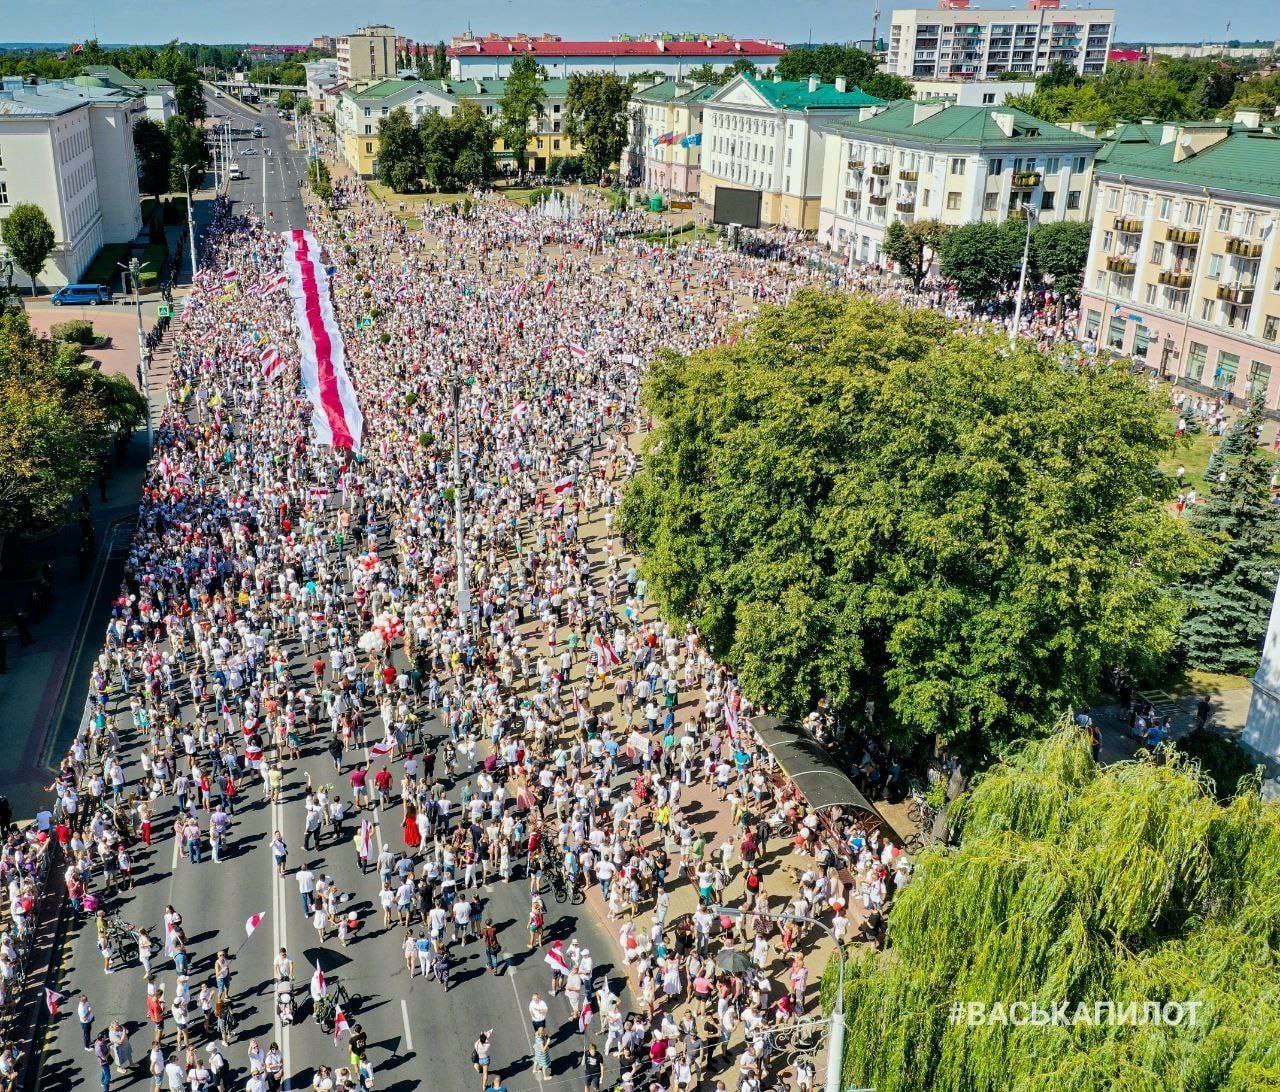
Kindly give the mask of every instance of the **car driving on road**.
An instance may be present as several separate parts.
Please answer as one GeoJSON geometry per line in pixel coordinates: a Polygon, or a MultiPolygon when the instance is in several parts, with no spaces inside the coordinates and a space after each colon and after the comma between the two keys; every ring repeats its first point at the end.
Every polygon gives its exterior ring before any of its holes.
{"type": "Polygon", "coordinates": [[[68,284],[53,294],[50,301],[56,306],[67,305],[86,305],[95,306],[99,304],[112,302],[112,292],[107,286],[96,284],[68,284]]]}

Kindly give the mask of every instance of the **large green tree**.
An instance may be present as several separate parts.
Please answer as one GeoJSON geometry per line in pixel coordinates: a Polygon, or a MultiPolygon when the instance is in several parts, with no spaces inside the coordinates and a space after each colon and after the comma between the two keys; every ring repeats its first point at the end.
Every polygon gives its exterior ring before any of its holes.
{"type": "Polygon", "coordinates": [[[32,297],[36,295],[38,278],[56,245],[55,233],[42,208],[34,203],[20,203],[12,208],[9,214],[0,224],[0,237],[16,265],[26,273],[31,281],[32,297]]]}
{"type": "Polygon", "coordinates": [[[921,220],[908,223],[894,221],[886,231],[883,250],[886,256],[898,264],[899,272],[911,279],[917,289],[928,273],[938,253],[943,237],[947,234],[948,226],[937,220],[921,220]]]}
{"type": "Polygon", "coordinates": [[[940,271],[943,277],[954,282],[959,292],[967,298],[976,302],[983,302],[1015,284],[1018,279],[1025,239],[1026,224],[1016,219],[1001,224],[975,222],[955,227],[942,238],[939,245],[940,271]]]}
{"type": "Polygon", "coordinates": [[[378,132],[379,137],[377,167],[377,178],[396,192],[413,193],[420,191],[424,170],[422,145],[413,121],[404,107],[398,107],[380,121],[378,132]]]}
{"type": "MultiPolygon", "coordinates": [[[[846,982],[845,1085],[887,1092],[1036,1092],[1053,1089],[1095,1092],[1262,1092],[1280,1087],[1280,913],[1280,805],[1261,802],[1256,783],[1224,808],[1193,765],[1170,754],[1100,767],[1091,759],[1086,735],[1065,729],[986,773],[960,805],[959,847],[928,850],[916,875],[897,895],[888,914],[888,952],[855,952],[846,982]],[[1055,1022],[1012,1026],[995,1018],[1014,1002],[1060,1012],[1055,1022]],[[1145,1003],[1198,1003],[1198,1009],[1160,1010],[1170,1022],[1143,1020],[1145,1003]],[[987,1023],[968,1023],[969,1005],[986,1006],[987,1023]],[[1104,1004],[1114,1005],[1125,1018],[1107,1022],[1104,1004]]],[[[830,1006],[837,976],[834,964],[823,978],[825,1001],[830,1006]]]]}
{"type": "Polygon", "coordinates": [[[1031,240],[1031,261],[1040,278],[1051,278],[1055,289],[1071,297],[1079,295],[1088,254],[1092,225],[1086,222],[1056,221],[1035,225],[1031,240]]]}
{"type": "Polygon", "coordinates": [[[880,72],[875,58],[870,54],[854,47],[832,44],[824,44],[815,47],[788,51],[781,57],[775,70],[785,80],[807,80],[810,75],[817,75],[824,83],[833,83],[837,77],[844,77],[850,88],[857,87],[870,95],[888,100],[914,97],[914,91],[909,81],[892,74],[880,72]]]}
{"type": "Polygon", "coordinates": [[[566,98],[566,132],[570,139],[580,144],[583,150],[584,177],[596,181],[619,160],[628,137],[629,123],[628,113],[629,93],[626,82],[614,73],[575,73],[570,76],[566,98]]]}
{"type": "Polygon", "coordinates": [[[1257,432],[1262,423],[1263,407],[1256,399],[1233,425],[1226,453],[1219,456],[1206,499],[1194,508],[1189,519],[1193,529],[1216,548],[1206,565],[1188,577],[1185,586],[1191,604],[1179,633],[1188,662],[1194,667],[1234,674],[1252,674],[1256,668],[1280,569],[1280,509],[1272,503],[1269,484],[1273,465],[1257,442],[1257,432]]]}
{"type": "Polygon", "coordinates": [[[909,745],[933,735],[971,761],[980,761],[1091,693],[1101,668],[1163,656],[1172,645],[1180,612],[1172,584],[1195,554],[1192,537],[1167,508],[1171,485],[1156,467],[1172,443],[1172,428],[1161,406],[1124,371],[1102,363],[1072,368],[1024,343],[1010,352],[1002,338],[972,336],[936,313],[808,290],[786,308],[769,309],[738,342],[683,358],[670,353],[656,361],[645,391],[646,405],[659,423],[623,502],[624,527],[637,541],[658,603],[666,616],[697,624],[716,654],[736,670],[748,695],[787,716],[803,715],[823,696],[841,717],[857,717],[871,699],[880,735],[909,745]]]}
{"type": "Polygon", "coordinates": [[[450,117],[427,112],[417,122],[417,134],[422,157],[423,175],[431,187],[442,192],[450,192],[486,184],[493,178],[493,128],[477,103],[463,101],[450,117]]]}
{"type": "Polygon", "coordinates": [[[168,191],[172,161],[172,151],[166,131],[162,125],[150,118],[142,117],[134,124],[133,131],[135,150],[139,173],[139,182],[142,192],[157,198],[168,191]]]}
{"type": "Polygon", "coordinates": [[[168,154],[169,164],[168,189],[172,192],[186,191],[186,176],[182,169],[184,165],[190,168],[192,189],[197,188],[202,173],[208,164],[208,152],[202,132],[187,118],[179,113],[165,122],[165,133],[169,148],[168,154]]]}
{"type": "Polygon", "coordinates": [[[498,131],[506,147],[512,154],[518,168],[523,169],[530,132],[545,112],[545,90],[543,84],[543,71],[534,54],[526,53],[513,60],[500,102],[501,116],[498,131]]]}

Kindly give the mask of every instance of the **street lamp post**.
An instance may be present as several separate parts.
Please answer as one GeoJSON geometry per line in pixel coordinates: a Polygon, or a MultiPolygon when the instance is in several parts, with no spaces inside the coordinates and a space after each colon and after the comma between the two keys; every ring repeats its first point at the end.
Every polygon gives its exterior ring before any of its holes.
{"type": "MultiPolygon", "coordinates": [[[[838,940],[830,926],[821,921],[811,917],[788,913],[779,916],[784,919],[812,924],[824,930],[833,941],[838,962],[838,989],[828,1039],[828,1052],[824,1092],[841,1092],[842,1082],[842,1065],[845,1035],[844,1007],[845,1003],[845,974],[843,953],[838,940]]],[[[748,916],[743,910],[720,906],[712,907],[713,914],[741,918],[748,916]]]]}
{"type": "Polygon", "coordinates": [[[457,590],[459,621],[464,630],[469,629],[470,607],[469,585],[466,569],[463,524],[462,482],[460,454],[460,408],[462,385],[461,377],[456,372],[449,383],[453,410],[453,470],[455,525],[455,540],[457,576],[457,590]]]}
{"type": "Polygon", "coordinates": [[[187,200],[187,222],[189,234],[190,255],[193,283],[198,272],[196,239],[192,205],[192,193],[190,179],[191,164],[183,164],[181,168],[183,172],[186,186],[187,200]]]}
{"type": "Polygon", "coordinates": [[[1028,203],[1024,202],[1022,207],[1026,220],[1026,230],[1018,286],[1016,294],[1014,318],[1009,337],[1009,344],[1011,349],[1015,346],[1020,326],[1024,291],[1027,275],[1029,256],[1029,249],[1032,227],[1036,218],[1035,209],[1028,203]]]}
{"type": "Polygon", "coordinates": [[[149,356],[145,343],[140,298],[140,274],[142,266],[138,258],[133,256],[128,264],[118,263],[118,267],[127,273],[131,281],[136,314],[139,357],[139,381],[146,404],[146,429],[148,454],[152,449],[153,442],[149,378],[149,356]]]}

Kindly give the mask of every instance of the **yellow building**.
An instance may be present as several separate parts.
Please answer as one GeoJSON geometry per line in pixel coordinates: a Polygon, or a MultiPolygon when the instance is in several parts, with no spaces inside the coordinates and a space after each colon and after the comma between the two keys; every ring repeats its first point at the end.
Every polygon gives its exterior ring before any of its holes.
{"type": "MultiPolygon", "coordinates": [[[[341,93],[335,112],[335,132],[345,162],[360,175],[370,177],[377,173],[378,131],[381,120],[402,106],[414,120],[428,112],[450,116],[461,102],[473,101],[496,126],[501,120],[501,100],[506,80],[387,80],[348,88],[341,93]]],[[[580,155],[582,150],[563,131],[568,80],[552,79],[542,81],[545,94],[543,115],[532,122],[524,166],[544,172],[556,158],[580,155]]],[[[494,152],[500,163],[512,164],[513,157],[500,137],[495,139],[494,152]]]]}

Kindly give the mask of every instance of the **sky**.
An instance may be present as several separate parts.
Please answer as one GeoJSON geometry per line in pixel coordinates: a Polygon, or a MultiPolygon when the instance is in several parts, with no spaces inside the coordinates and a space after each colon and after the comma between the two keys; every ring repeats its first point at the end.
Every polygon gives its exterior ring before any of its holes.
{"type": "MultiPolygon", "coordinates": [[[[95,36],[102,42],[157,43],[173,38],[198,42],[304,43],[317,34],[336,35],[355,29],[355,22],[387,22],[416,41],[444,40],[471,27],[476,33],[555,33],[567,38],[607,38],[619,33],[696,32],[779,39],[787,42],[840,41],[871,37],[873,0],[787,0],[634,0],[626,5],[607,0],[469,0],[465,4],[440,0],[384,0],[368,5],[330,0],[82,0],[60,0],[52,5],[5,0],[0,35],[5,42],[73,41],[95,36]]],[[[1280,5],[1273,0],[1239,0],[1223,5],[1196,0],[1115,0],[1118,41],[1222,41],[1226,36],[1229,17],[1231,39],[1280,39],[1280,5]]],[[[884,0],[880,32],[888,25],[893,0],[884,0]]],[[[990,4],[975,0],[973,7],[1025,7],[1025,2],[990,4]]]]}

